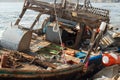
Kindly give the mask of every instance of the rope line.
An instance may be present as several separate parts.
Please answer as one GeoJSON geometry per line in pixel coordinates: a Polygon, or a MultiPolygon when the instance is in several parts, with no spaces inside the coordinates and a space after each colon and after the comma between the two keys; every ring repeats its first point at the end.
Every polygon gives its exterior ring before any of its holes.
{"type": "Polygon", "coordinates": [[[58,32],[60,41],[62,53],[64,55],[62,57],[65,64],[66,62],[64,50],[63,43],[62,41],[60,29],[58,25],[58,19],[56,9],[56,0],[54,2],[54,9],[56,22],[56,26],[53,27],[53,31],[56,32],[58,32]],[[56,28],[55,29],[55,27],[56,27],[56,28]],[[58,30],[55,30],[56,29],[58,30]]]}

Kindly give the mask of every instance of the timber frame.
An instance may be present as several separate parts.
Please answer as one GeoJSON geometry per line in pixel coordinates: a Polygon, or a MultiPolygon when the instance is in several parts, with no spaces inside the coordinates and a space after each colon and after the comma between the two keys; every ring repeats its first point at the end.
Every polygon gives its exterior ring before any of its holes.
{"type": "MultiPolygon", "coordinates": [[[[57,16],[61,18],[73,21],[78,22],[78,23],[83,22],[87,25],[91,27],[99,27],[99,23],[100,25],[101,21],[104,21],[108,23],[109,21],[109,11],[105,9],[96,8],[88,5],[90,5],[90,3],[88,4],[89,1],[87,0],[87,1],[85,0],[85,4],[83,5],[76,3],[78,4],[67,2],[69,1],[65,0],[65,3],[61,2],[62,3],[56,3],[55,9],[56,7],[57,16]],[[63,5],[64,3],[64,7],[63,5]]],[[[54,8],[54,4],[55,6],[54,2],[53,4],[46,2],[44,2],[40,0],[25,0],[22,12],[19,17],[15,24],[16,25],[18,25],[20,21],[27,9],[33,10],[39,12],[43,14],[54,15],[55,15],[54,8]]],[[[39,16],[37,17],[40,17],[40,13],[39,16]]]]}
{"type": "Polygon", "coordinates": [[[97,8],[93,7],[90,3],[90,0],[86,0],[84,1],[84,5],[79,4],[79,0],[75,1],[78,3],[72,3],[66,0],[61,0],[61,2],[60,3],[56,3],[57,0],[53,0],[53,3],[45,2],[44,2],[40,0],[25,0],[22,11],[18,19],[16,20],[15,25],[19,25],[19,23],[21,19],[25,13],[27,9],[39,12],[39,13],[32,25],[31,24],[30,30],[32,30],[36,23],[39,19],[42,14],[47,14],[51,16],[56,16],[57,13],[57,17],[72,21],[76,22],[77,23],[83,24],[84,26],[79,25],[82,30],[78,30],[74,46],[75,49],[78,49],[80,43],[85,29],[87,25],[88,26],[90,26],[88,27],[92,29],[90,30],[97,29],[98,29],[100,24],[101,24],[102,20],[103,21],[107,23],[109,23],[109,10],[97,8]],[[56,9],[56,13],[55,15],[55,11],[56,9]]]}

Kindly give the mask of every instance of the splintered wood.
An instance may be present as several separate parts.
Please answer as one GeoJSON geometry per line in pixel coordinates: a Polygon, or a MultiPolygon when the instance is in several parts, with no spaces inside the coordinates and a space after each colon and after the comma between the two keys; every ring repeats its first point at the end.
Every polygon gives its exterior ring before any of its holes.
{"type": "Polygon", "coordinates": [[[53,64],[48,62],[42,61],[39,59],[33,56],[31,56],[27,54],[19,52],[14,51],[8,52],[7,56],[6,54],[5,56],[3,53],[1,60],[1,67],[4,68],[12,68],[23,67],[22,63],[23,65],[23,62],[25,66],[25,63],[32,64],[33,64],[40,67],[44,69],[48,69],[46,68],[50,67],[54,69],[58,68],[57,67],[57,65],[53,64]]]}
{"type": "Polygon", "coordinates": [[[17,55],[19,60],[23,60],[24,58],[24,60],[32,63],[36,65],[40,66],[44,68],[51,67],[55,69],[57,66],[51,63],[47,62],[44,61],[44,62],[34,57],[27,54],[17,52],[13,52],[15,53],[12,53],[14,57],[15,55],[17,58],[17,55]]]}

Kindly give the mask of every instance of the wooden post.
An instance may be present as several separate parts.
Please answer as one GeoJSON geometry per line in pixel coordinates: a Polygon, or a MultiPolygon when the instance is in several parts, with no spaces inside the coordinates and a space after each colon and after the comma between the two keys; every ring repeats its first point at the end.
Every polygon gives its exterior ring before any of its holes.
{"type": "Polygon", "coordinates": [[[30,30],[32,30],[36,23],[39,19],[42,14],[40,13],[39,13],[36,18],[32,25],[31,24],[30,30]]]}
{"type": "Polygon", "coordinates": [[[66,0],[62,0],[61,2],[62,4],[62,8],[65,8],[66,4],[65,6],[66,2],[66,0]]]}
{"type": "Polygon", "coordinates": [[[76,10],[78,10],[79,2],[79,0],[77,0],[76,6],[76,10]]]}
{"type": "Polygon", "coordinates": [[[82,39],[83,34],[85,29],[85,24],[84,23],[80,23],[79,27],[81,28],[78,30],[76,38],[75,43],[73,47],[74,49],[78,49],[81,41],[82,39]]]}
{"type": "Polygon", "coordinates": [[[89,46],[90,45],[89,47],[91,47],[94,41],[97,34],[97,29],[93,29],[91,38],[90,42],[89,46]]]}
{"type": "Polygon", "coordinates": [[[21,14],[20,14],[18,19],[16,21],[14,25],[18,25],[21,20],[21,19],[25,13],[27,9],[27,8],[29,5],[29,3],[25,0],[23,8],[21,14]]]}

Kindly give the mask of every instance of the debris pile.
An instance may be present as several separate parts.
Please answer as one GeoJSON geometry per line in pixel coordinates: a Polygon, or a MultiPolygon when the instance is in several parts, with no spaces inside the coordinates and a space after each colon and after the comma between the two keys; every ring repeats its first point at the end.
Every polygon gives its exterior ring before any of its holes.
{"type": "MultiPolygon", "coordinates": [[[[120,68],[120,45],[118,39],[120,40],[118,32],[112,35],[111,30],[109,30],[109,11],[104,9],[95,8],[91,6],[87,6],[87,4],[83,5],[72,3],[66,0],[62,0],[62,5],[58,3],[57,4],[55,0],[54,4],[52,4],[38,0],[25,0],[25,1],[21,15],[20,15],[15,24],[15,25],[19,25],[20,20],[23,16],[26,10],[29,9],[39,12],[39,13],[35,20],[29,29],[25,30],[28,31],[33,32],[27,35],[28,36],[29,36],[29,42],[27,38],[27,37],[26,37],[22,35],[24,39],[23,38],[24,42],[23,47],[19,46],[19,47],[24,48],[26,43],[28,42],[27,47],[28,52],[27,50],[21,49],[25,51],[22,52],[14,51],[7,50],[6,52],[0,52],[3,53],[0,58],[1,60],[1,67],[0,69],[5,68],[21,70],[21,69],[32,70],[29,68],[32,68],[37,71],[37,70],[41,70],[50,71],[52,75],[52,71],[57,70],[59,71],[58,73],[66,70],[62,70],[65,69],[71,74],[75,73],[75,75],[81,75],[83,76],[79,76],[84,80],[89,79],[99,80],[99,78],[116,78],[116,76],[119,80],[120,68]],[[37,30],[33,30],[33,28],[38,20],[42,14],[47,14],[50,16],[46,19],[45,19],[43,23],[41,28],[37,30]],[[115,70],[117,66],[117,71],[113,75],[109,77],[110,76],[103,75],[102,71],[108,69],[108,71],[114,68],[115,70]],[[73,67],[74,67],[73,73],[72,71],[73,67]],[[31,47],[28,49],[29,45],[31,47]],[[82,65],[82,68],[79,67],[82,65]],[[117,34],[117,38],[116,40],[116,36],[117,34]],[[75,6],[76,4],[76,7],[72,7],[75,6]]],[[[21,36],[19,41],[16,42],[20,43],[22,43],[21,36]]],[[[23,25],[22,27],[21,25],[20,29],[24,29],[23,25]]],[[[57,73],[53,74],[56,76],[57,73]]],[[[65,74],[64,72],[62,73],[65,74]]],[[[110,72],[113,73],[115,72],[110,72]]]]}

